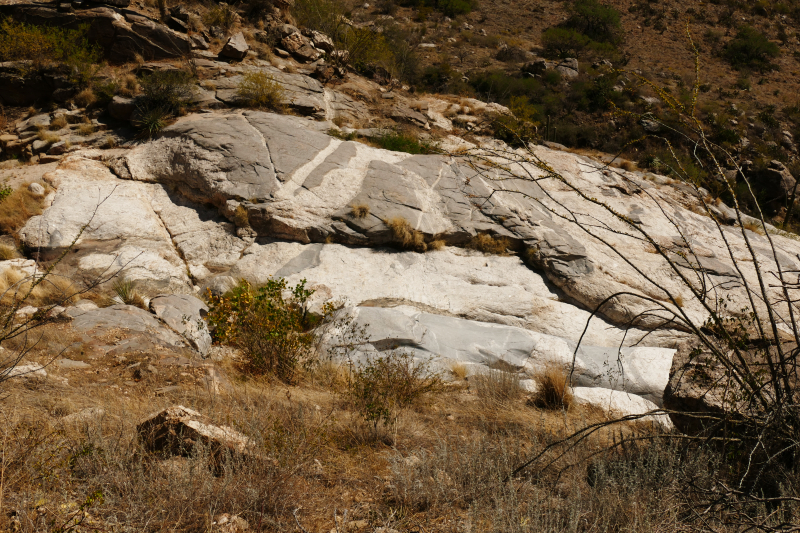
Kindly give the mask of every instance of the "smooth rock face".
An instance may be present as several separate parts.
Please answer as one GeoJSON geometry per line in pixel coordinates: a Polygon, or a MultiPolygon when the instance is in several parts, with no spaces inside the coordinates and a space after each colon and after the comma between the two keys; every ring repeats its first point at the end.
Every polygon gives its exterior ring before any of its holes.
{"type": "Polygon", "coordinates": [[[210,348],[212,341],[204,320],[208,310],[208,306],[196,297],[188,295],[168,295],[153,298],[150,303],[150,307],[155,315],[159,317],[164,323],[187,339],[190,343],[201,355],[205,356],[210,348]]]}
{"type": "Polygon", "coordinates": [[[538,333],[520,328],[479,322],[421,312],[409,307],[394,308],[358,307],[352,311],[356,328],[365,327],[368,340],[359,353],[380,352],[396,349],[409,352],[419,358],[429,360],[445,369],[453,362],[488,366],[501,361],[513,367],[535,373],[549,364],[557,364],[569,370],[574,357],[573,384],[578,386],[599,387],[627,392],[640,396],[656,404],[661,404],[663,391],[669,379],[669,372],[675,350],[659,348],[625,348],[621,350],[583,345],[576,349],[576,345],[562,338],[538,333]]]}
{"type": "Polygon", "coordinates": [[[110,307],[72,313],[67,314],[73,318],[71,325],[76,331],[89,333],[96,337],[114,329],[120,329],[135,333],[143,333],[156,338],[161,341],[174,346],[182,346],[184,343],[181,337],[164,326],[161,322],[148,312],[133,306],[125,305],[115,305],[110,307]]]}
{"type": "Polygon", "coordinates": [[[0,381],[4,381],[8,379],[19,379],[30,382],[41,382],[47,379],[47,373],[45,369],[42,365],[35,363],[30,363],[11,367],[6,369],[0,370],[0,381]]]}
{"type": "MultiPolygon", "coordinates": [[[[580,404],[587,404],[601,409],[610,417],[615,418],[643,414],[658,409],[658,405],[647,399],[637,395],[622,391],[595,387],[574,387],[572,390],[574,401],[580,404]]],[[[657,415],[650,415],[637,419],[643,422],[654,422],[666,430],[670,430],[674,427],[668,415],[661,414],[657,415]]]]}

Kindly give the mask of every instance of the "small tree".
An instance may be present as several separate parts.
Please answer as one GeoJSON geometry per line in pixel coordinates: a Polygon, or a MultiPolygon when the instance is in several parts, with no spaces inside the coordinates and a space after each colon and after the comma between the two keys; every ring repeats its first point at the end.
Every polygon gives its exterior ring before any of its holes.
{"type": "Polygon", "coordinates": [[[771,60],[777,58],[780,54],[780,49],[777,44],[770,42],[766,36],[751,26],[744,26],[738,32],[734,39],[725,47],[724,56],[735,69],[747,69],[765,71],[773,67],[771,60]]]}
{"type": "Polygon", "coordinates": [[[613,7],[603,4],[595,0],[575,0],[570,9],[571,16],[567,22],[567,26],[576,29],[594,41],[618,44],[621,40],[621,13],[613,7]]]}

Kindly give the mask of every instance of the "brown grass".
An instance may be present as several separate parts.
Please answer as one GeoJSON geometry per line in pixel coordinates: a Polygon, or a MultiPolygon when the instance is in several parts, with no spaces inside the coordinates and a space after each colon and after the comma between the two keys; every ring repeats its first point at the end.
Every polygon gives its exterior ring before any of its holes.
{"type": "Polygon", "coordinates": [[[404,248],[419,252],[423,252],[427,250],[427,245],[424,240],[424,237],[422,233],[414,229],[406,219],[402,217],[395,217],[385,222],[388,228],[391,230],[393,241],[397,243],[404,248]]]}
{"type": "Polygon", "coordinates": [[[88,123],[83,123],[78,126],[78,131],[81,136],[88,136],[95,133],[96,129],[94,125],[90,122],[88,123]]]}
{"type": "Polygon", "coordinates": [[[497,255],[506,255],[511,244],[510,240],[505,237],[495,237],[489,234],[481,233],[471,239],[466,248],[474,249],[485,253],[497,255]]]}
{"type": "Polygon", "coordinates": [[[9,269],[0,278],[0,305],[10,305],[28,295],[21,306],[30,306],[39,307],[57,304],[66,305],[74,302],[80,290],[78,285],[69,278],[61,275],[51,274],[30,290],[34,282],[33,277],[17,269],[9,269]]]}
{"type": "Polygon", "coordinates": [[[50,143],[54,143],[60,141],[60,136],[50,132],[45,129],[40,129],[37,135],[38,139],[50,143]]]}
{"type": "Polygon", "coordinates": [[[21,229],[30,217],[41,214],[42,210],[42,204],[44,197],[36,196],[27,189],[27,183],[21,185],[16,189],[4,200],[0,201],[0,232],[7,235],[17,236],[17,232],[21,229]]]}
{"type": "Polygon", "coordinates": [[[489,405],[506,405],[520,398],[522,394],[522,390],[520,386],[520,377],[518,373],[501,370],[486,370],[469,377],[470,389],[474,388],[476,395],[485,403],[489,405]]]}
{"type": "Polygon", "coordinates": [[[67,120],[64,115],[60,115],[52,120],[49,127],[51,131],[56,131],[61,129],[67,126],[67,120]]]}
{"type": "Polygon", "coordinates": [[[13,246],[4,244],[0,244],[0,260],[8,260],[13,259],[19,256],[18,250],[13,246]]]}
{"type": "Polygon", "coordinates": [[[351,206],[351,215],[356,218],[361,219],[365,218],[370,214],[370,209],[369,205],[365,204],[359,204],[351,206]]]}
{"type": "Polygon", "coordinates": [[[97,101],[97,97],[91,88],[86,88],[79,92],[73,99],[75,104],[79,107],[87,107],[91,105],[97,101]]]}
{"type": "Polygon", "coordinates": [[[538,384],[538,389],[532,400],[533,405],[545,409],[569,409],[572,403],[572,395],[569,388],[568,379],[568,373],[566,369],[559,365],[553,364],[549,364],[533,377],[538,384]]]}
{"type": "Polygon", "coordinates": [[[758,234],[765,235],[765,231],[761,223],[757,220],[745,220],[742,225],[743,229],[746,229],[758,234]]]}

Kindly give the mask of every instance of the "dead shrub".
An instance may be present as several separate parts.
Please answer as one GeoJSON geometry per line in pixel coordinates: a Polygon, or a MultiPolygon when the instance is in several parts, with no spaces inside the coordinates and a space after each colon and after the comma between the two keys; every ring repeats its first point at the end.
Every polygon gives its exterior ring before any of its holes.
{"type": "Polygon", "coordinates": [[[495,237],[486,233],[479,233],[469,241],[466,248],[474,249],[485,253],[497,255],[506,255],[511,244],[510,240],[505,237],[495,237]]]}
{"type": "Polygon", "coordinates": [[[366,204],[359,204],[351,206],[351,215],[355,218],[361,219],[365,218],[369,215],[370,211],[370,207],[366,204]]]}
{"type": "Polygon", "coordinates": [[[393,241],[398,244],[403,248],[413,250],[419,252],[423,252],[427,250],[427,245],[424,240],[424,237],[422,233],[414,229],[406,219],[402,217],[395,217],[384,222],[391,231],[393,241]]]}
{"type": "Polygon", "coordinates": [[[568,381],[568,372],[564,367],[554,364],[549,364],[534,376],[538,389],[532,400],[533,405],[540,408],[547,409],[568,409],[572,403],[572,395],[568,381]]]}

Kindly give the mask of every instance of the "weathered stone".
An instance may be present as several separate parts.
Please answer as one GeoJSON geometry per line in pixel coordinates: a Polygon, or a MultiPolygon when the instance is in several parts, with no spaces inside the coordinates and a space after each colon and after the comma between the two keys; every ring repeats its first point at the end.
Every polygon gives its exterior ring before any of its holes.
{"type": "Polygon", "coordinates": [[[326,35],[320,32],[313,30],[304,30],[303,34],[310,39],[313,44],[313,46],[328,53],[332,52],[335,48],[334,44],[332,39],[326,35]]]}
{"type": "MultiPolygon", "coordinates": [[[[590,405],[596,408],[602,409],[608,418],[614,418],[641,415],[659,409],[657,405],[651,401],[642,397],[628,392],[598,387],[574,387],[571,391],[575,402],[579,404],[590,405]]],[[[673,425],[668,415],[664,414],[643,416],[637,420],[641,422],[652,422],[667,430],[673,429],[673,425]]]]}
{"type": "Polygon", "coordinates": [[[765,185],[780,195],[781,198],[788,198],[795,189],[797,183],[795,178],[787,168],[780,161],[774,160],[770,162],[765,174],[766,181],[765,185]]]}
{"type": "Polygon", "coordinates": [[[228,458],[239,459],[246,457],[250,451],[251,443],[247,437],[229,427],[212,425],[202,414],[185,407],[176,405],[154,414],[137,425],[137,433],[142,444],[148,451],[167,456],[180,455],[189,456],[199,445],[208,453],[214,466],[220,471],[228,458]]]}
{"type": "Polygon", "coordinates": [[[193,49],[202,50],[208,50],[210,46],[206,39],[200,34],[195,33],[189,36],[189,38],[193,49]]]}
{"type": "Polygon", "coordinates": [[[322,54],[314,47],[311,41],[299,32],[295,32],[285,37],[280,41],[283,48],[302,62],[309,62],[314,61],[320,58],[322,54]]]}
{"type": "Polygon", "coordinates": [[[0,370],[0,382],[7,380],[16,379],[31,383],[42,382],[46,380],[48,375],[44,367],[37,363],[30,363],[14,366],[0,370]]]}
{"type": "Polygon", "coordinates": [[[220,54],[222,56],[234,59],[240,60],[246,57],[249,47],[242,32],[238,32],[231,36],[224,46],[220,54]]]}
{"type": "Polygon", "coordinates": [[[28,190],[33,194],[39,196],[45,194],[45,190],[43,186],[41,184],[37,183],[33,182],[35,183],[31,183],[28,187],[28,190]]]}
{"type": "Polygon", "coordinates": [[[177,334],[170,330],[148,312],[133,306],[125,305],[115,305],[109,307],[95,309],[77,313],[69,313],[73,308],[68,309],[67,313],[73,316],[71,326],[74,330],[96,336],[100,336],[112,330],[119,329],[134,332],[145,333],[162,342],[179,347],[184,345],[182,338],[177,334]]]}
{"type": "Polygon", "coordinates": [[[153,313],[172,329],[182,335],[202,355],[206,355],[211,345],[211,338],[204,319],[209,307],[206,304],[193,296],[187,295],[170,295],[153,298],[150,303],[153,313]]]}
{"type": "Polygon", "coordinates": [[[119,120],[130,120],[135,108],[135,99],[118,96],[114,96],[108,106],[108,111],[111,116],[119,120]]]}
{"type": "Polygon", "coordinates": [[[579,74],[579,67],[578,60],[574,58],[568,58],[560,61],[556,64],[555,69],[563,76],[567,78],[576,78],[579,74]]]}

